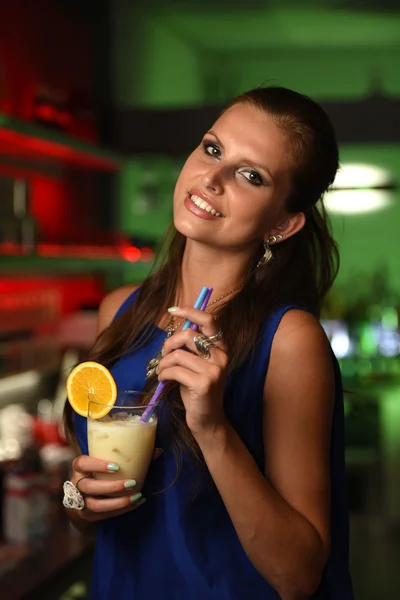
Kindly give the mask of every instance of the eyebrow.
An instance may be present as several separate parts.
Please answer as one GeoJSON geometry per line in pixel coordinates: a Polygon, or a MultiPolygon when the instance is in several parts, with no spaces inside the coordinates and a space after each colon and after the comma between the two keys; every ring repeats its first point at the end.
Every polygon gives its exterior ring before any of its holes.
{"type": "MultiPolygon", "coordinates": [[[[251,165],[258,169],[263,170],[268,174],[272,181],[274,183],[274,179],[270,171],[267,166],[259,163],[256,163],[252,161],[246,161],[252,164],[251,165]]],[[[223,143],[221,141],[215,133],[211,130],[209,130],[205,135],[205,136],[210,135],[212,135],[216,140],[220,146],[224,147],[223,143]]]]}

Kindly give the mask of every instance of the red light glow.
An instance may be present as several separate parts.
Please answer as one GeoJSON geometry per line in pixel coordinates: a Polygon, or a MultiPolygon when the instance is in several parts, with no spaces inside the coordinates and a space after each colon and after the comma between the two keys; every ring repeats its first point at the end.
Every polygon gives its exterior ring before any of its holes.
{"type": "Polygon", "coordinates": [[[113,172],[118,169],[120,165],[118,160],[90,152],[90,150],[79,149],[62,143],[11,130],[6,127],[0,127],[0,153],[20,156],[37,159],[38,156],[53,162],[55,160],[67,162],[80,166],[90,168],[94,168],[113,172]]]}
{"type": "Polygon", "coordinates": [[[124,259],[130,262],[136,262],[140,260],[141,258],[141,250],[135,247],[129,247],[129,246],[120,249],[120,253],[124,259]]]}
{"type": "MultiPolygon", "coordinates": [[[[134,246],[116,246],[106,245],[102,246],[90,245],[70,245],[48,244],[42,243],[37,245],[36,250],[36,255],[49,258],[73,258],[114,260],[119,259],[125,260],[129,262],[151,262],[154,257],[153,251],[149,248],[144,248],[140,249],[134,246]]],[[[0,244],[0,255],[9,256],[24,256],[24,249],[19,245],[10,242],[0,244]]]]}

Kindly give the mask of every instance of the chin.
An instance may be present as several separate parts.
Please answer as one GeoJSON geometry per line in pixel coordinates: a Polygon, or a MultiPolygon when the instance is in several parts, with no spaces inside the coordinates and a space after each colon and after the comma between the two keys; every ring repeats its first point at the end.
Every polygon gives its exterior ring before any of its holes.
{"type": "Polygon", "coordinates": [[[195,224],[190,222],[190,219],[177,218],[174,216],[173,224],[174,224],[176,230],[180,233],[187,238],[192,239],[198,241],[205,241],[206,237],[204,233],[202,237],[199,228],[195,226],[195,224]]]}
{"type": "Polygon", "coordinates": [[[191,240],[197,242],[205,244],[210,244],[210,232],[204,229],[200,220],[190,218],[190,214],[187,216],[182,217],[182,214],[178,215],[174,215],[173,223],[176,230],[186,238],[191,240]]]}

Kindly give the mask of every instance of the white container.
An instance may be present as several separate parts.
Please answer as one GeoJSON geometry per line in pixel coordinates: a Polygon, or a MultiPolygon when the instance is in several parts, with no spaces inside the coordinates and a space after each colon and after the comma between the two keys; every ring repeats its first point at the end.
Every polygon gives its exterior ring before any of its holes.
{"type": "Polygon", "coordinates": [[[48,517],[49,499],[45,476],[39,473],[32,473],[28,474],[7,474],[4,481],[3,527],[5,541],[9,543],[22,544],[41,539],[47,535],[49,527],[48,517]]]}

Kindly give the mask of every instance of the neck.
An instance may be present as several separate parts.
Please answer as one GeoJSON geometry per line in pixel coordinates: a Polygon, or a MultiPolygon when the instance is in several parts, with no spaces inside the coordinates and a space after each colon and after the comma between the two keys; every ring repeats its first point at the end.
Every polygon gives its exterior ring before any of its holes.
{"type": "Polygon", "coordinates": [[[244,279],[250,255],[243,253],[232,253],[198,243],[188,239],[187,240],[182,261],[181,276],[181,284],[179,292],[179,305],[184,306],[193,306],[200,290],[203,286],[212,287],[213,291],[211,301],[241,285],[244,279]]]}

